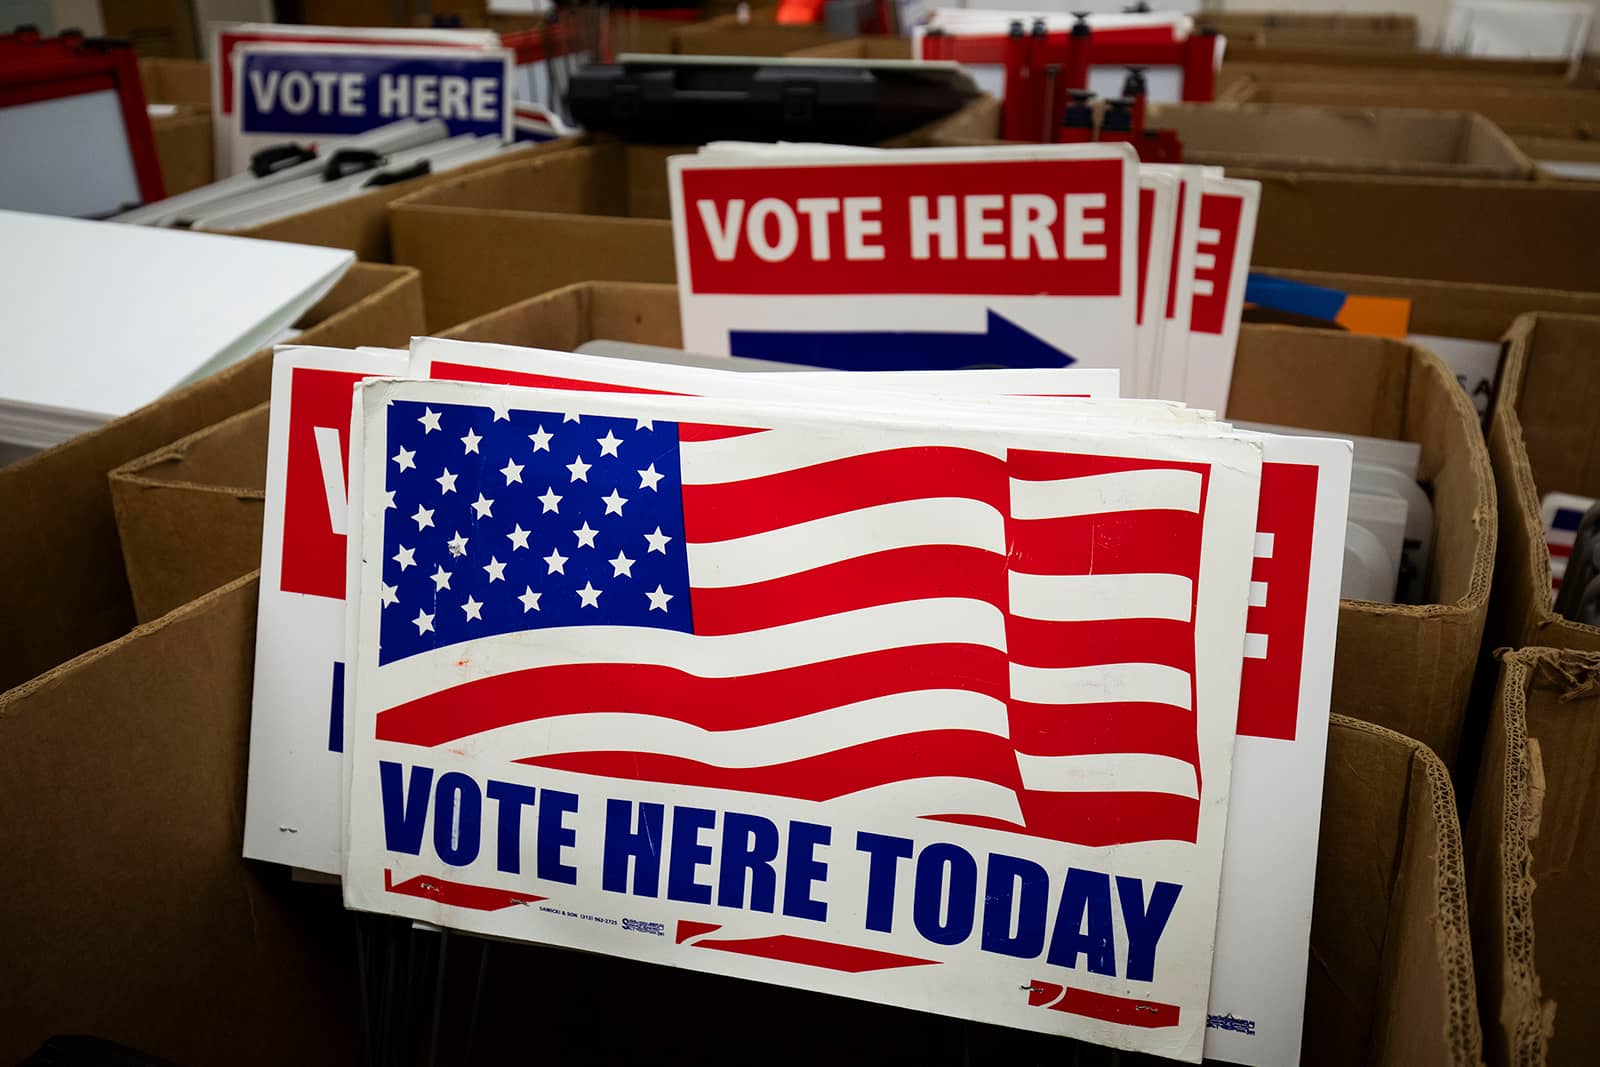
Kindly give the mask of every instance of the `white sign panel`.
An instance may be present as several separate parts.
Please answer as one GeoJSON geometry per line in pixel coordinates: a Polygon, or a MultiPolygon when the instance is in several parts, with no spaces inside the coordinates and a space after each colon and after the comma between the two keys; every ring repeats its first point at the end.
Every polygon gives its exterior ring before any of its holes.
{"type": "Polygon", "coordinates": [[[1138,168],[1132,149],[1124,145],[913,149],[873,155],[820,154],[809,160],[677,156],[668,161],[685,349],[851,370],[950,369],[977,366],[1093,366],[1118,368],[1131,380],[1136,360],[1138,168]]]}
{"type": "Polygon", "coordinates": [[[1197,1061],[1201,1049],[1258,484],[1259,446],[1239,439],[1000,429],[1007,417],[918,419],[914,409],[799,414],[787,404],[403,382],[364,387],[363,551],[346,893],[349,904],[488,934],[577,947],[997,1022],[1197,1061]],[[1113,511],[1125,538],[1080,545],[1066,527],[1090,528],[1113,511]],[[1168,551],[1152,560],[1134,528],[1157,522],[1168,551]]]}

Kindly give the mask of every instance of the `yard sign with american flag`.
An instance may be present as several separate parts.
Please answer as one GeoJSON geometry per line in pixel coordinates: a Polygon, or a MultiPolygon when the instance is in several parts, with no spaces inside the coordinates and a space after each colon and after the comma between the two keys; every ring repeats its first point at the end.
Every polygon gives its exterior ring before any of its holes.
{"type": "Polygon", "coordinates": [[[365,500],[347,901],[452,926],[736,974],[1198,1059],[1202,1039],[1259,473],[1259,446],[1228,438],[1146,441],[1128,435],[1007,432],[905,420],[788,415],[781,405],[668,397],[619,397],[435,383],[388,383],[364,388],[365,500]]]}

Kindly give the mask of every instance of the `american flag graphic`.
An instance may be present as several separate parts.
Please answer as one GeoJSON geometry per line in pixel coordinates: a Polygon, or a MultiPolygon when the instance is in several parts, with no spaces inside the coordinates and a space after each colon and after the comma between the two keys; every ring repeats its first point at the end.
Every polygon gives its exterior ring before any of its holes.
{"type": "Polygon", "coordinates": [[[379,669],[432,680],[447,656],[453,683],[379,712],[376,738],[587,774],[767,794],[991,827],[1092,846],[1151,840],[1196,840],[1200,795],[1195,704],[1194,617],[1208,479],[1206,465],[1087,454],[982,449],[870,436],[863,429],[760,429],[396,400],[388,406],[380,589],[379,669]]]}

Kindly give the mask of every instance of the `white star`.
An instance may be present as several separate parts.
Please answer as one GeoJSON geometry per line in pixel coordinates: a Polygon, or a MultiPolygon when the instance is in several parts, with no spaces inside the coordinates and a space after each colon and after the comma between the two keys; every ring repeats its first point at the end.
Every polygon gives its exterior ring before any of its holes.
{"type": "Polygon", "coordinates": [[[653,430],[653,420],[646,418],[640,418],[636,420],[636,430],[653,430]]]}
{"type": "Polygon", "coordinates": [[[514,482],[521,483],[521,473],[525,466],[517,464],[512,460],[508,458],[506,466],[500,469],[499,473],[503,475],[507,485],[514,482]]]}
{"type": "Polygon", "coordinates": [[[580,423],[581,419],[578,413],[569,411],[563,414],[563,423],[569,422],[574,423],[580,423]]]}
{"type": "Polygon", "coordinates": [[[494,399],[488,405],[493,413],[493,421],[509,421],[510,398],[501,391],[496,391],[494,399]]]}
{"type": "Polygon", "coordinates": [[[388,606],[397,602],[397,587],[380,582],[380,598],[382,606],[388,606]]]}
{"type": "Polygon", "coordinates": [[[399,465],[400,472],[415,468],[414,462],[415,452],[401,447],[395,456],[391,458],[399,465]]]}
{"type": "Polygon", "coordinates": [[[416,523],[419,531],[425,528],[433,526],[433,510],[424,508],[419,504],[417,511],[412,517],[416,523]]]}
{"type": "Polygon", "coordinates": [[[653,533],[644,535],[649,545],[647,552],[659,552],[666,555],[666,546],[673,538],[663,534],[659,524],[653,533]]]}
{"type": "Polygon", "coordinates": [[[434,574],[430,576],[435,585],[436,592],[450,588],[450,580],[453,573],[444,570],[441,566],[437,566],[434,574]]]}
{"type": "Polygon", "coordinates": [[[547,574],[561,573],[564,574],[564,565],[568,558],[561,555],[558,548],[553,548],[552,553],[544,558],[548,566],[547,574]]]}
{"type": "Polygon", "coordinates": [[[598,601],[601,591],[594,588],[590,582],[586,581],[586,585],[583,589],[577,590],[581,602],[580,607],[598,607],[598,601]]]}
{"type": "Polygon", "coordinates": [[[397,553],[392,559],[399,564],[402,571],[403,572],[411,566],[415,565],[414,554],[416,549],[408,548],[402,545],[399,549],[397,553]]]}
{"type": "Polygon", "coordinates": [[[534,452],[543,451],[549,451],[549,442],[554,435],[546,431],[541,424],[534,434],[528,436],[533,445],[534,452]]]}
{"type": "Polygon", "coordinates": [[[574,462],[565,466],[571,474],[571,481],[576,482],[580,480],[587,482],[587,473],[591,466],[583,461],[581,455],[576,457],[574,462]]]}
{"type": "Polygon", "coordinates": [[[435,412],[425,406],[424,414],[417,420],[424,428],[425,435],[441,429],[439,421],[440,417],[440,413],[435,412]]]}
{"type": "Polygon", "coordinates": [[[620,551],[618,556],[609,561],[614,569],[613,577],[622,576],[626,576],[631,577],[631,568],[635,561],[626,556],[624,552],[620,551]]]}
{"type": "Polygon", "coordinates": [[[492,517],[491,509],[494,503],[493,499],[486,499],[480,491],[476,501],[470,505],[475,512],[477,518],[481,519],[487,517],[492,517]]]}
{"type": "Polygon", "coordinates": [[[481,621],[481,609],[483,605],[477,601],[470,595],[462,606],[466,617],[466,621],[476,620],[481,621]]]}
{"type": "Polygon", "coordinates": [[[470,428],[468,433],[460,439],[464,446],[465,453],[479,453],[478,445],[483,438],[470,428]]]}
{"type": "Polygon", "coordinates": [[[486,565],[482,568],[488,573],[488,580],[491,584],[495,581],[504,581],[503,574],[506,564],[498,561],[496,557],[492,556],[489,564],[486,565]]]}
{"type": "Polygon", "coordinates": [[[522,603],[525,614],[530,610],[539,610],[539,600],[542,594],[533,592],[529,586],[525,586],[525,592],[516,598],[522,603]]]}
{"type": "Polygon", "coordinates": [[[385,510],[396,507],[395,496],[397,491],[391,490],[385,491],[385,501],[384,506],[385,510]]]}
{"type": "Polygon", "coordinates": [[[657,588],[652,592],[645,593],[650,602],[649,611],[660,610],[665,613],[668,609],[667,604],[674,596],[665,592],[662,586],[658,584],[657,588]]]}
{"type": "Polygon", "coordinates": [[[597,439],[597,443],[601,449],[601,456],[618,456],[617,450],[623,440],[615,437],[613,433],[608,429],[607,435],[603,438],[597,439]]]}
{"type": "Polygon", "coordinates": [[[622,511],[623,505],[627,502],[627,498],[622,498],[614,487],[609,495],[600,499],[606,504],[606,509],[605,514],[613,514],[622,515],[622,511]]]}
{"type": "Polygon", "coordinates": [[[456,481],[458,476],[445,468],[440,476],[434,480],[441,486],[441,494],[447,494],[456,490],[456,481]]]}
{"type": "Polygon", "coordinates": [[[554,494],[553,487],[547,487],[547,493],[536,498],[543,504],[543,511],[540,513],[559,513],[559,503],[564,498],[560,495],[554,494]]]}
{"type": "Polygon", "coordinates": [[[640,489],[648,488],[653,491],[657,491],[657,485],[664,475],[656,471],[653,462],[645,469],[637,471],[641,479],[640,489]]]}
{"type": "Polygon", "coordinates": [[[417,626],[418,630],[419,636],[423,633],[433,631],[433,623],[434,615],[419,610],[418,616],[412,622],[417,626]]]}
{"type": "Polygon", "coordinates": [[[598,532],[590,527],[586,521],[579,529],[573,531],[578,540],[578,547],[595,547],[594,540],[598,532]]]}
{"type": "Polygon", "coordinates": [[[506,535],[512,541],[512,550],[525,549],[529,548],[528,541],[530,531],[522,529],[519,523],[514,526],[513,530],[506,535]]]}
{"type": "Polygon", "coordinates": [[[452,556],[462,556],[466,554],[466,547],[468,542],[468,538],[463,536],[457,530],[453,538],[448,541],[447,545],[452,556]]]}

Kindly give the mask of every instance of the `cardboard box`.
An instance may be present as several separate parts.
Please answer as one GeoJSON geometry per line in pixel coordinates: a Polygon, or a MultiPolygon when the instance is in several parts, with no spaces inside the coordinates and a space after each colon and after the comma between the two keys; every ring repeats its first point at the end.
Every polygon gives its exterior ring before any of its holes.
{"type": "Polygon", "coordinates": [[[208,184],[214,180],[214,164],[212,119],[209,111],[180,106],[176,114],[151,116],[151,128],[165,191],[169,197],[208,184]]]}
{"type": "Polygon", "coordinates": [[[1359,14],[1338,12],[1244,11],[1202,11],[1195,14],[1196,26],[1213,30],[1227,37],[1229,53],[1238,45],[1274,48],[1346,48],[1415,50],[1418,37],[1418,25],[1415,15],[1397,14],[1359,14]]]}
{"type": "MultiPolygon", "coordinates": [[[[1495,540],[1493,483],[1475,411],[1447,368],[1431,352],[1399,341],[1291,327],[1246,325],[1241,331],[1228,414],[1235,418],[1418,441],[1422,446],[1422,481],[1430,488],[1435,510],[1435,551],[1427,605],[1386,605],[1348,600],[1341,603],[1332,703],[1425,742],[1449,764],[1454,762],[1486,612],[1495,540]]],[[[597,338],[670,346],[682,343],[674,286],[587,282],[548,292],[463,323],[439,336],[474,341],[567,350],[597,338]]]]}
{"type": "Polygon", "coordinates": [[[148,622],[260,566],[267,443],[268,405],[263,403],[113,469],[108,478],[127,577],[138,621],[148,622]]]}
{"type": "Polygon", "coordinates": [[[392,201],[425,189],[513,161],[536,158],[564,151],[581,142],[575,138],[564,138],[509,151],[504,154],[434,175],[428,175],[392,185],[380,187],[341,201],[257,226],[230,232],[234,235],[353,250],[361,262],[388,263],[394,261],[387,209],[392,201]]]}
{"type": "Polygon", "coordinates": [[[108,0],[99,4],[103,32],[106,36],[128,40],[141,57],[195,58],[201,55],[191,0],[108,0]]]}
{"type": "Polygon", "coordinates": [[[0,910],[0,957],[5,960],[5,997],[0,1006],[0,1062],[19,1062],[53,1034],[82,1033],[110,1039],[177,1063],[348,1064],[358,1059],[356,983],[351,972],[353,925],[331,887],[291,884],[287,872],[240,860],[256,610],[256,579],[250,575],[0,696],[0,851],[6,858],[6,906],[0,910]]]}
{"type": "Polygon", "coordinates": [[[866,35],[857,37],[837,39],[803,48],[789,53],[791,58],[833,58],[879,60],[908,60],[912,58],[910,38],[888,35],[866,35]]]}
{"type": "Polygon", "coordinates": [[[210,110],[211,105],[209,64],[204,59],[191,59],[151,57],[140,59],[138,63],[142,85],[147,103],[180,105],[210,110]]]}
{"type": "Polygon", "coordinates": [[[681,30],[693,24],[692,19],[679,18],[674,11],[655,11],[647,9],[630,8],[611,12],[609,24],[610,50],[613,56],[626,53],[647,54],[670,54],[673,50],[673,38],[681,30]]]}
{"type": "Polygon", "coordinates": [[[1521,150],[1534,160],[1539,176],[1546,180],[1600,180],[1600,141],[1585,138],[1540,136],[1523,134],[1512,138],[1521,150]]]}
{"type": "Polygon", "coordinates": [[[1316,78],[1281,80],[1281,70],[1230,84],[1226,91],[1228,100],[1364,108],[1398,106],[1436,110],[1470,111],[1484,116],[1508,133],[1568,138],[1589,138],[1600,134],[1600,92],[1538,81],[1521,85],[1459,80],[1451,75],[1420,72],[1406,80],[1347,79],[1343,70],[1323,68],[1316,78]]]}
{"type": "MultiPolygon", "coordinates": [[[[0,583],[9,609],[0,614],[0,687],[17,685],[79,653],[121,636],[134,624],[135,614],[119,545],[107,475],[110,470],[153,449],[268,399],[271,353],[263,352],[97,429],[0,470],[0,500],[5,501],[6,519],[0,523],[0,583]]],[[[411,269],[356,263],[322,301],[300,320],[300,342],[338,346],[403,344],[422,330],[420,277],[411,269]]]]}
{"type": "Polygon", "coordinates": [[[682,54],[766,57],[783,57],[797,50],[833,41],[837,39],[823,24],[778,24],[774,10],[752,11],[747,21],[741,22],[737,14],[721,15],[677,30],[672,37],[672,52],[682,54]]]}
{"type": "Polygon", "coordinates": [[[1477,1065],[1481,1062],[1482,1042],[1468,931],[1461,835],[1448,771],[1429,749],[1412,738],[1336,713],[1331,720],[1315,887],[1302,1059],[1305,1064],[1477,1065]]]}
{"type": "Polygon", "coordinates": [[[1594,400],[1600,393],[1600,317],[1538,313],[1520,317],[1510,329],[1499,397],[1490,421],[1489,445],[1500,501],[1500,540],[1491,633],[1496,644],[1600,651],[1600,628],[1569,621],[1552,611],[1552,571],[1539,501],[1552,490],[1600,498],[1600,421],[1594,417],[1594,400]]]}
{"type": "Polygon", "coordinates": [[[1408,51],[1380,48],[1275,45],[1229,40],[1222,71],[1226,72],[1230,66],[1258,65],[1339,68],[1351,78],[1361,78],[1364,72],[1380,71],[1421,74],[1425,76],[1454,75],[1489,84],[1509,78],[1534,77],[1566,81],[1571,75],[1570,64],[1561,60],[1487,58],[1431,51],[1408,51]]]}
{"type": "Polygon", "coordinates": [[[1185,163],[1304,172],[1337,172],[1477,178],[1526,179],[1534,175],[1534,164],[1502,131],[1480,115],[1455,111],[1426,111],[1401,108],[1361,109],[1268,104],[1231,106],[1170,104],[1150,106],[1148,124],[1175,130],[1182,141],[1185,163]]]}
{"type": "Polygon", "coordinates": [[[1263,186],[1251,265],[1564,290],[1582,287],[1600,277],[1600,243],[1592,238],[1600,229],[1600,189],[1583,184],[1290,173],[1239,168],[1228,176],[1260,180],[1263,186]]]}
{"type": "Polygon", "coordinates": [[[1324,330],[1246,324],[1241,330],[1227,415],[1231,418],[1418,442],[1421,446],[1420,476],[1434,507],[1433,558],[1425,584],[1426,602],[1412,605],[1341,601],[1333,689],[1333,706],[1418,739],[1453,767],[1462,738],[1463,719],[1485,622],[1495,550],[1495,498],[1487,453],[1475,410],[1447,367],[1432,352],[1400,341],[1324,330]]]}
{"type": "Polygon", "coordinates": [[[1600,914],[1593,905],[1600,896],[1600,791],[1593,788],[1600,755],[1600,656],[1526,647],[1505,655],[1467,828],[1468,870],[1473,946],[1490,1063],[1555,1064],[1587,1062],[1600,1038],[1600,988],[1593,980],[1594,946],[1600,938],[1600,914]]]}

